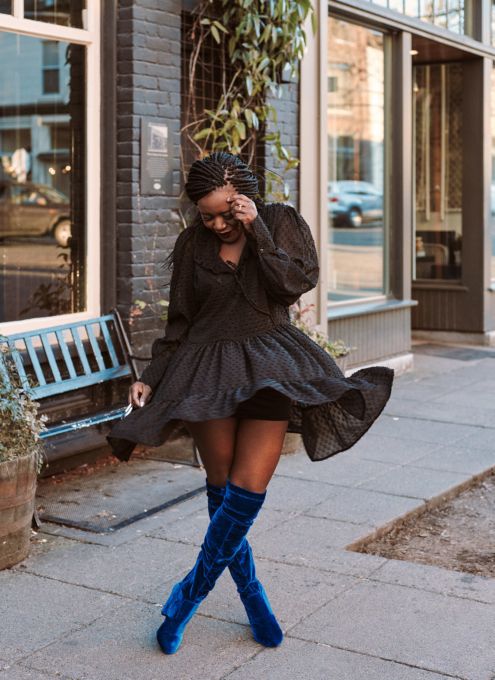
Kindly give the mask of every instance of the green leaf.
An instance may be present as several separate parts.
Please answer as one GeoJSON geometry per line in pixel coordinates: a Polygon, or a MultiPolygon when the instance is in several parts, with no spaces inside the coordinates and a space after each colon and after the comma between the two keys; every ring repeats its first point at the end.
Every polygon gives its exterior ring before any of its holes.
{"type": "Polygon", "coordinates": [[[212,135],[212,128],[204,128],[199,132],[194,135],[193,138],[196,141],[207,138],[211,133],[212,135]]]}
{"type": "Polygon", "coordinates": [[[270,62],[270,60],[268,56],[264,56],[259,63],[257,69],[258,67],[258,71],[263,71],[270,62]]]}
{"type": "Polygon", "coordinates": [[[221,40],[220,34],[217,27],[215,25],[211,25],[211,32],[215,40],[218,44],[222,41],[221,40]]]}
{"type": "Polygon", "coordinates": [[[235,126],[235,127],[238,132],[241,139],[241,140],[245,140],[246,138],[246,127],[243,121],[237,120],[235,126]]]}
{"type": "Polygon", "coordinates": [[[226,27],[221,24],[218,20],[214,20],[213,23],[213,25],[226,34],[230,33],[229,32],[226,27]]]}
{"type": "Polygon", "coordinates": [[[246,84],[246,87],[248,95],[251,96],[253,92],[253,81],[251,76],[249,75],[247,75],[245,80],[246,84]]]}
{"type": "Polygon", "coordinates": [[[210,19],[206,18],[203,18],[200,22],[200,24],[205,25],[210,25],[211,22],[210,19]]]}

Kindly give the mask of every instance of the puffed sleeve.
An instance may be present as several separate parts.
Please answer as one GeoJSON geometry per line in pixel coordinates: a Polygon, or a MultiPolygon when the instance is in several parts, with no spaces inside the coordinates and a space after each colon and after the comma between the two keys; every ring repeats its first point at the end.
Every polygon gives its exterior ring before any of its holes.
{"type": "Polygon", "coordinates": [[[172,356],[185,337],[196,311],[193,282],[194,270],[194,265],[192,253],[192,240],[187,232],[190,227],[179,234],[174,246],[172,257],[173,267],[170,285],[168,313],[164,336],[155,340],[152,345],[151,351],[152,357],[150,362],[141,375],[140,380],[154,389],[164,374],[172,356]]]}
{"type": "Polygon", "coordinates": [[[316,247],[309,227],[300,214],[291,206],[279,204],[271,212],[270,218],[272,222],[270,230],[259,214],[253,222],[251,232],[247,234],[251,249],[257,254],[262,282],[269,296],[281,304],[289,306],[298,300],[302,294],[312,289],[317,285],[319,269],[316,247]]]}

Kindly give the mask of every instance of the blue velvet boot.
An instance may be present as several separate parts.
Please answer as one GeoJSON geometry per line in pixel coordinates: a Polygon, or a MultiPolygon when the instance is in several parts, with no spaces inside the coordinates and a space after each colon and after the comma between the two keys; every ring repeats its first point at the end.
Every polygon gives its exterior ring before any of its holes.
{"type": "MultiPolygon", "coordinates": [[[[283,633],[274,614],[263,586],[257,578],[252,548],[245,537],[238,551],[229,566],[230,573],[237,587],[238,592],[247,614],[255,640],[264,646],[273,647],[279,646],[283,639],[283,633]]],[[[206,484],[208,503],[208,512],[211,519],[222,504],[225,492],[225,487],[212,486],[207,480],[206,484]]]]}
{"type": "Polygon", "coordinates": [[[161,610],[166,619],[157,631],[157,640],[164,653],[169,654],[176,652],[181,643],[185,627],[201,602],[213,588],[217,579],[234,558],[259,511],[267,493],[254,493],[233,484],[228,480],[223,503],[211,520],[206,533],[195,565],[185,578],[174,586],[170,595],[161,610]]]}

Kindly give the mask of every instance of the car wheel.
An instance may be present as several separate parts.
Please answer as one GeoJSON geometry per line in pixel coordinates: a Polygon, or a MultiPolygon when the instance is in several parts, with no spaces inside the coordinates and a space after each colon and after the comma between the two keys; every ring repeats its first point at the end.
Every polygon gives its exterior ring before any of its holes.
{"type": "Polygon", "coordinates": [[[361,211],[358,208],[354,207],[349,210],[348,215],[348,221],[350,226],[354,228],[358,228],[362,226],[363,220],[361,211]]]}
{"type": "Polygon", "coordinates": [[[53,230],[53,235],[58,245],[63,247],[67,247],[71,236],[71,222],[66,219],[62,220],[56,224],[53,230]]]}

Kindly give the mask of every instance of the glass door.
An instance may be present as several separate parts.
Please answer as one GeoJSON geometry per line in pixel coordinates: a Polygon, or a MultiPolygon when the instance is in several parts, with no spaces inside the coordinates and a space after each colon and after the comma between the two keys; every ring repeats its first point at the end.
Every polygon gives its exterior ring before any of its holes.
{"type": "Polygon", "coordinates": [[[462,243],[463,231],[462,208],[463,150],[462,138],[463,116],[463,67],[461,63],[415,65],[413,72],[413,84],[414,90],[413,103],[415,182],[415,220],[413,277],[416,281],[425,280],[459,281],[462,273],[462,243]]]}

